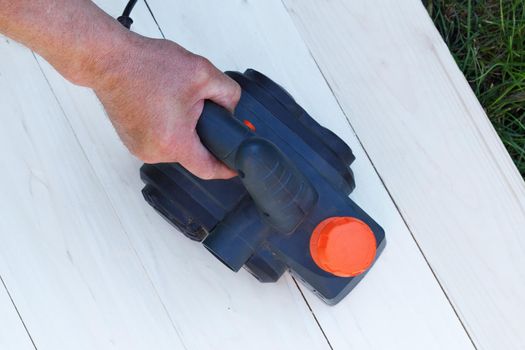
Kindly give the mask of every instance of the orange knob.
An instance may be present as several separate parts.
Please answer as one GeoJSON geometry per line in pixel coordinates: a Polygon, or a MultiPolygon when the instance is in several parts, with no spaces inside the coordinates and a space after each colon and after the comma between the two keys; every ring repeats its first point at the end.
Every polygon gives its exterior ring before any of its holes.
{"type": "Polygon", "coordinates": [[[376,252],[376,242],[374,234],[368,225],[359,219],[351,217],[331,217],[324,220],[315,227],[310,240],[310,249],[311,255],[315,263],[322,269],[334,275],[341,277],[352,277],[361,274],[369,268],[374,260],[376,252]]]}

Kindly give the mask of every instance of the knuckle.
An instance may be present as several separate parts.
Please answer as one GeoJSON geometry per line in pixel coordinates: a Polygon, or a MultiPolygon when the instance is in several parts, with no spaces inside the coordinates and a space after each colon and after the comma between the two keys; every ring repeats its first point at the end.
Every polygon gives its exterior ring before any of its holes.
{"type": "Polygon", "coordinates": [[[170,157],[173,153],[173,146],[170,142],[163,138],[158,138],[154,143],[146,145],[142,145],[138,147],[129,148],[131,153],[136,157],[146,163],[153,164],[163,162],[171,161],[170,157]]]}
{"type": "Polygon", "coordinates": [[[206,58],[202,56],[196,55],[195,54],[194,59],[195,69],[198,70],[205,71],[207,72],[211,66],[211,62],[206,58]]]}
{"type": "Polygon", "coordinates": [[[241,88],[236,82],[233,89],[231,89],[231,96],[230,96],[233,101],[237,102],[240,100],[241,96],[241,88]]]}
{"type": "Polygon", "coordinates": [[[130,148],[130,152],[136,157],[142,161],[150,164],[159,163],[161,160],[156,152],[152,152],[149,148],[141,146],[141,147],[130,148]]]}
{"type": "Polygon", "coordinates": [[[201,56],[197,56],[194,58],[193,73],[193,80],[197,86],[202,86],[208,83],[211,77],[212,69],[213,66],[211,64],[207,59],[201,56]]]}
{"type": "Polygon", "coordinates": [[[215,175],[215,171],[209,168],[205,168],[207,169],[202,170],[198,173],[198,177],[199,177],[204,180],[209,180],[214,179],[215,175]]]}
{"type": "Polygon", "coordinates": [[[158,160],[151,154],[142,150],[134,150],[132,149],[130,150],[133,155],[142,161],[146,163],[153,164],[158,162],[158,160]]]}

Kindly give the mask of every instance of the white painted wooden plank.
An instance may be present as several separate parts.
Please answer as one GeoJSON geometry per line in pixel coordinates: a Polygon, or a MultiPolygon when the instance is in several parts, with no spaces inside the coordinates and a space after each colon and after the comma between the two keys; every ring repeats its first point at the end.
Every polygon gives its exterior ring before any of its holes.
{"type": "Polygon", "coordinates": [[[54,97],[31,51],[2,37],[0,41],[0,112],[2,123],[0,130],[0,181],[2,185],[0,189],[0,272],[38,349],[182,349],[183,344],[156,293],[94,173],[54,97]]]}
{"type": "Polygon", "coordinates": [[[525,348],[525,188],[524,183],[482,109],[419,0],[391,1],[343,1],[285,0],[288,9],[340,103],[434,270],[479,348],[496,349],[525,348]]]}
{"type": "MultiPolygon", "coordinates": [[[[143,185],[139,177],[140,162],[132,157],[119,140],[97,99],[90,90],[76,87],[68,83],[40,58],[39,60],[97,176],[107,192],[112,206],[142,261],[160,297],[186,348],[193,349],[329,349],[328,344],[295,284],[290,278],[283,279],[276,285],[262,285],[245,272],[234,274],[225,268],[199,244],[186,239],[147,205],[140,192],[143,185]]],[[[133,14],[137,29],[143,29],[149,36],[158,36],[158,30],[141,2],[133,14]]],[[[100,3],[104,9],[114,15],[122,10],[121,4],[114,2],[100,3]]]]}
{"type": "Polygon", "coordinates": [[[18,315],[14,306],[3,284],[0,281],[0,349],[11,350],[11,349],[24,350],[30,350],[35,349],[28,334],[25,329],[21,320],[18,315]]]}
{"type": "MultiPolygon", "coordinates": [[[[207,1],[179,2],[152,1],[151,5],[164,33],[194,51],[206,55],[223,69],[243,69],[249,66],[264,71],[291,90],[301,103],[323,123],[339,133],[354,149],[358,158],[354,168],[358,177],[358,189],[353,197],[386,227],[389,237],[389,245],[380,261],[352,295],[336,307],[330,308],[309,297],[315,305],[315,312],[327,315],[322,322],[333,346],[340,349],[352,346],[367,348],[470,348],[471,344],[414,243],[395,208],[343,116],[282,5],[278,1],[254,3],[228,1],[215,4],[207,1]]],[[[289,298],[294,288],[289,278],[274,285],[261,285],[245,273],[233,274],[218,263],[201,247],[188,241],[163,222],[137,195],[141,185],[136,174],[138,163],[129,160],[127,153],[119,143],[108,122],[102,123],[100,106],[94,109],[94,96],[86,91],[68,85],[46,65],[45,71],[73,127],[135,246],[155,284],[163,287],[158,290],[172,318],[181,324],[183,337],[198,337],[196,329],[207,323],[215,324],[218,330],[204,329],[206,336],[199,338],[198,346],[206,346],[211,339],[231,346],[258,347],[273,341],[273,347],[294,348],[293,344],[302,341],[305,348],[316,348],[319,340],[311,335],[309,316],[303,314],[302,325],[292,326],[295,321],[289,314],[296,313],[298,300],[289,298]],[[260,324],[269,310],[274,315],[273,320],[260,324]],[[203,285],[212,292],[194,293],[192,298],[186,298],[190,292],[203,290],[203,285]]],[[[138,11],[134,13],[135,23],[140,23],[142,14],[138,11]]]]}
{"type": "Polygon", "coordinates": [[[328,345],[293,281],[288,278],[281,280],[277,285],[261,284],[244,271],[235,274],[225,268],[201,246],[189,240],[161,218],[143,199],[140,191],[143,186],[137,173],[141,163],[131,157],[118,139],[92,91],[73,86],[63,80],[50,66],[44,65],[44,69],[86,152],[108,194],[110,200],[154,284],[171,318],[176,325],[187,349],[212,349],[221,348],[244,349],[285,349],[298,348],[327,349],[328,345]]]}

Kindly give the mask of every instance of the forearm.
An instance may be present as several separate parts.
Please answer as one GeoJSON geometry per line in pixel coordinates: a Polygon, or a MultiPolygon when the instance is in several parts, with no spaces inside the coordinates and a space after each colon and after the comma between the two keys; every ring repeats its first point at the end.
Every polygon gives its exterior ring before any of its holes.
{"type": "Polygon", "coordinates": [[[97,77],[103,77],[106,70],[119,64],[126,46],[133,40],[131,34],[115,20],[100,9],[95,4],[88,0],[0,0],[0,32],[29,47],[42,56],[67,78],[77,84],[93,87],[97,84],[97,77]]]}
{"type": "Polygon", "coordinates": [[[211,155],[201,143],[195,128],[205,100],[211,100],[232,111],[239,100],[241,91],[237,83],[214,67],[209,61],[188,51],[171,41],[147,38],[131,32],[88,0],[0,0],[0,32],[29,47],[42,56],[69,80],[77,84],[91,87],[100,99],[119,135],[131,152],[144,161],[152,163],[169,162],[178,162],[201,178],[227,178],[236,174],[211,155]]]}

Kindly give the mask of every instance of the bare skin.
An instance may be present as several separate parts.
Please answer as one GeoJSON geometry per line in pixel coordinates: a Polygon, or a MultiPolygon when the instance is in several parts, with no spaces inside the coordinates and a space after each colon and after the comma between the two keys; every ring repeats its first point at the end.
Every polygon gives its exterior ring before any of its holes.
{"type": "Polygon", "coordinates": [[[204,100],[209,99],[233,111],[240,97],[240,88],[237,83],[222,73],[203,57],[193,54],[171,41],[147,38],[128,31],[89,0],[0,0],[0,32],[24,44],[45,58],[66,78],[76,84],[92,88],[104,106],[122,141],[135,156],[148,163],[178,162],[197,176],[206,179],[232,177],[235,173],[213,157],[201,143],[195,130],[195,126],[202,111],[204,100]]]}

